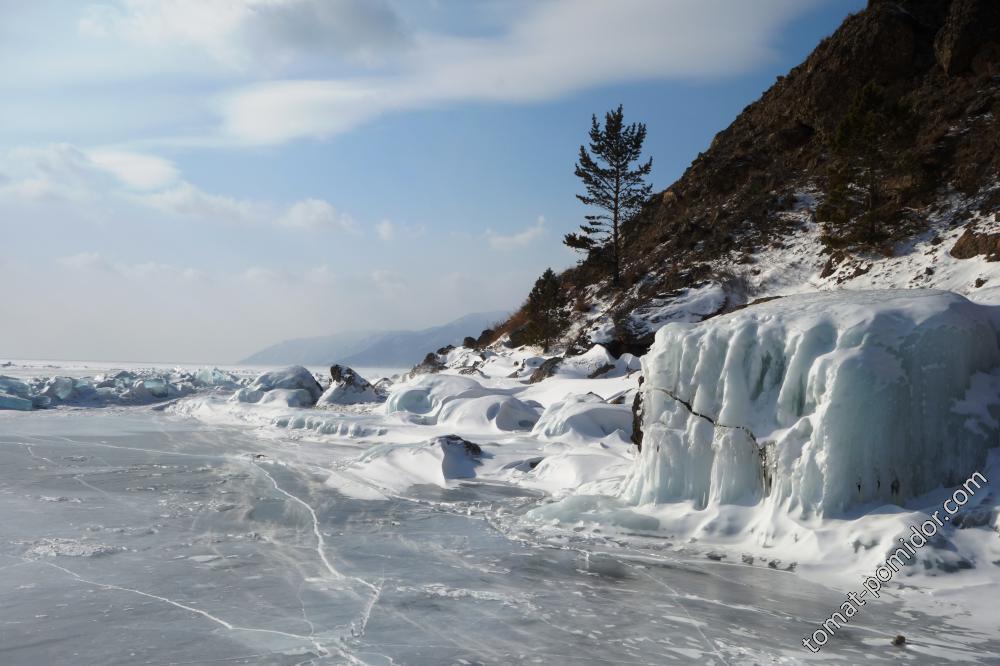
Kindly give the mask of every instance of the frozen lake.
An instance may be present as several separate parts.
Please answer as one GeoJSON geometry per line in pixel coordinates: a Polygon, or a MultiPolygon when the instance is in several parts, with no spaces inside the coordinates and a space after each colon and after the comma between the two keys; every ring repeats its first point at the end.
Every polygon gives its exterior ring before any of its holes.
{"type": "MultiPolygon", "coordinates": [[[[0,664],[364,663],[369,664],[584,663],[795,663],[808,657],[800,642],[843,601],[843,594],[785,572],[680,556],[671,540],[532,531],[517,516],[545,499],[525,489],[493,483],[466,483],[454,488],[414,487],[403,497],[377,501],[347,498],[324,484],[323,465],[358,453],[357,447],[260,437],[253,429],[211,426],[143,408],[5,413],[0,418],[0,496],[4,518],[0,525],[0,664]]],[[[937,635],[940,619],[901,609],[883,596],[814,658],[851,663],[886,661],[990,663],[999,646],[954,630],[937,635]],[[911,643],[905,652],[889,646],[886,636],[904,633],[911,643]]]]}

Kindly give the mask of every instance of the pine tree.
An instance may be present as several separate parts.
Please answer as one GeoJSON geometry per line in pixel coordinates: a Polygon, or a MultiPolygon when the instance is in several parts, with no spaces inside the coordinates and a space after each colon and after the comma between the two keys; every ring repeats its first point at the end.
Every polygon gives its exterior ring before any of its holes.
{"type": "Polygon", "coordinates": [[[560,280],[550,267],[536,281],[529,295],[526,307],[527,313],[530,320],[526,338],[527,342],[541,345],[546,352],[559,337],[567,324],[567,318],[565,310],[566,300],[560,280]]]}
{"type": "Polygon", "coordinates": [[[632,165],[640,159],[646,132],[645,124],[637,123],[625,126],[623,120],[623,109],[620,104],[617,109],[606,114],[603,129],[599,124],[596,115],[592,117],[592,126],[589,134],[590,152],[582,144],[575,172],[585,186],[586,194],[576,196],[583,204],[601,208],[604,212],[584,216],[587,222],[580,227],[582,233],[570,233],[565,236],[564,243],[571,248],[592,254],[596,251],[609,249],[613,283],[618,287],[621,283],[621,268],[625,258],[621,229],[623,224],[631,220],[650,196],[652,187],[643,180],[651,172],[652,158],[643,163],[632,165]]]}

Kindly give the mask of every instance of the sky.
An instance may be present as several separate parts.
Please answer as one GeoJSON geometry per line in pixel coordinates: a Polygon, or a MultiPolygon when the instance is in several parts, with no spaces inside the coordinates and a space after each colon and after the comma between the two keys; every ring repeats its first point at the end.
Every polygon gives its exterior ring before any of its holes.
{"type": "Polygon", "coordinates": [[[623,103],[627,121],[645,122],[654,190],[664,190],[738,113],[805,56],[865,0],[113,0],[97,3],[75,0],[0,1],[0,358],[230,363],[282,339],[369,329],[415,329],[441,324],[470,312],[515,309],[544,268],[564,269],[580,258],[560,243],[585,215],[573,166],[591,119],[623,103]]]}

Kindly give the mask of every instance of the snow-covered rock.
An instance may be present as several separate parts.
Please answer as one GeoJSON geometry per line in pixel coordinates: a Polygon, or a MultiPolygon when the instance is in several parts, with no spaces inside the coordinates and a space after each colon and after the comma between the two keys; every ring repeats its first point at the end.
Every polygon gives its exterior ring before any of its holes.
{"type": "Polygon", "coordinates": [[[321,396],[317,402],[317,406],[348,405],[363,403],[381,402],[384,398],[371,383],[359,375],[352,369],[346,366],[334,365],[331,369],[331,384],[321,396]]]}
{"type": "Polygon", "coordinates": [[[484,453],[478,445],[455,435],[446,435],[416,444],[384,444],[372,446],[348,468],[348,472],[388,490],[399,491],[416,484],[430,484],[446,487],[452,479],[464,479],[476,477],[484,453]]]}
{"type": "Polygon", "coordinates": [[[436,413],[445,402],[461,398],[479,397],[490,393],[479,382],[466,376],[431,374],[425,374],[393,387],[385,406],[386,413],[403,412],[422,415],[436,413]]]}
{"type": "Polygon", "coordinates": [[[508,395],[496,394],[450,401],[443,405],[437,417],[437,424],[478,432],[485,430],[512,431],[530,430],[538,420],[540,408],[508,395]]]}
{"type": "Polygon", "coordinates": [[[996,407],[976,410],[977,398],[969,394],[979,373],[989,373],[1000,366],[996,308],[975,304],[949,291],[889,290],[864,292],[829,292],[791,296],[695,324],[669,324],[659,330],[651,352],[643,359],[643,448],[633,472],[623,487],[622,497],[635,504],[692,499],[697,509],[714,504],[754,504],[764,500],[785,511],[801,515],[832,515],[860,502],[898,503],[934,488],[959,482],[981,467],[997,439],[996,407]]]}
{"type": "Polygon", "coordinates": [[[581,440],[599,440],[618,431],[627,439],[631,433],[632,423],[632,415],[630,406],[609,404],[599,396],[592,393],[569,395],[566,399],[548,406],[534,427],[532,434],[539,437],[550,439],[571,438],[581,440]]]}

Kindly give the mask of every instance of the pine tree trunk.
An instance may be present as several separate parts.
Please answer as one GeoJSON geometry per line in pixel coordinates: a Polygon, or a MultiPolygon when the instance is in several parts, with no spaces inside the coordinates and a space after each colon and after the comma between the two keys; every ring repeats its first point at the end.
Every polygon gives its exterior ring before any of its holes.
{"type": "Polygon", "coordinates": [[[614,196],[612,216],[612,234],[613,256],[613,285],[620,288],[620,265],[619,242],[619,210],[620,188],[620,177],[616,173],[615,191],[614,196]]]}

